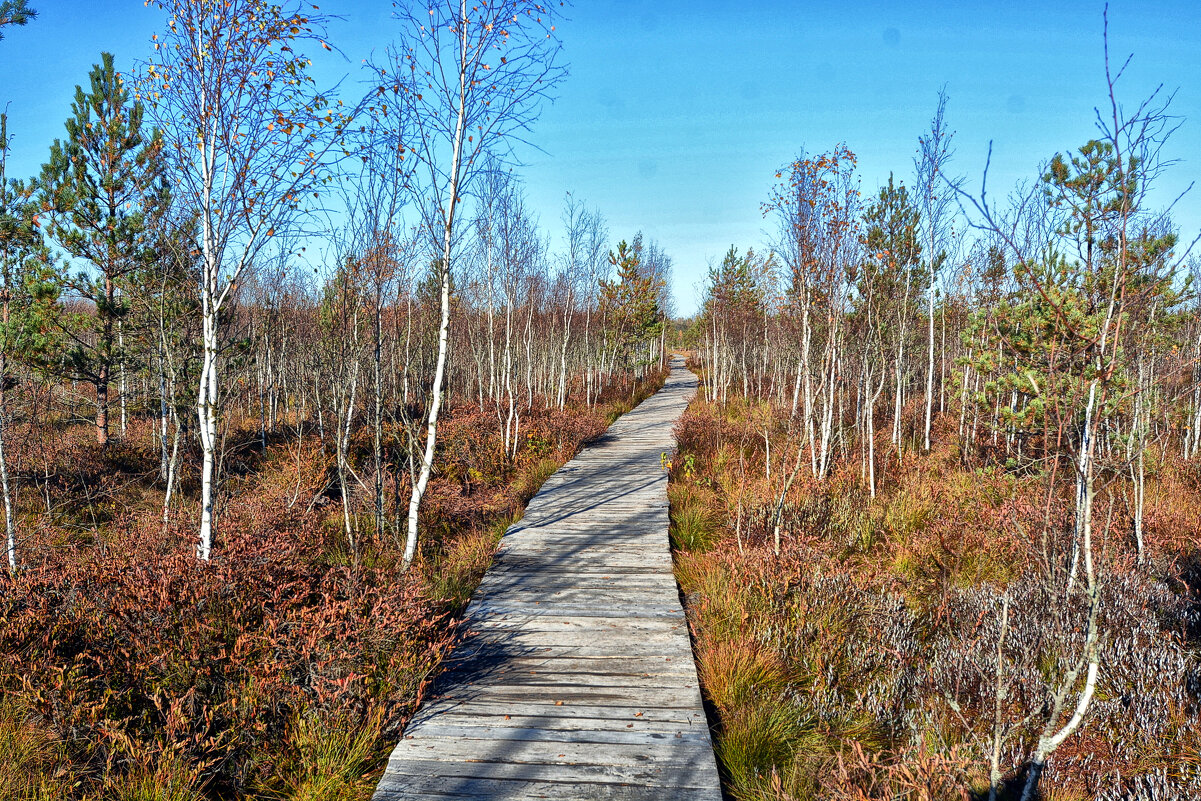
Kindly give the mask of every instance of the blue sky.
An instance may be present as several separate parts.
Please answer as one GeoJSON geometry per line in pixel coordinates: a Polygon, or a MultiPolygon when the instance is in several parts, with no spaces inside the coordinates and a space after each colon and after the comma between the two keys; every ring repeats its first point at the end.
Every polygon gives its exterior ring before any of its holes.
{"type": "MultiPolygon", "coordinates": [[[[578,1],[559,28],[570,73],[530,137],[542,150],[525,150],[520,174],[546,230],[557,236],[564,192],[569,191],[605,213],[614,238],[630,238],[638,229],[659,242],[675,262],[677,307],[684,314],[694,310],[707,265],[731,246],[763,248],[771,239],[770,224],[759,213],[778,168],[802,150],[819,154],[844,140],[859,157],[863,191],[868,195],[893,172],[908,180],[918,136],[927,128],[939,87],[947,85],[949,126],[956,131],[953,169],[978,186],[990,139],[994,148],[989,194],[999,197],[1054,153],[1078,146],[1094,135],[1094,108],[1108,103],[1103,71],[1102,2],[1056,2],[694,2],[635,0],[619,3],[578,1]]],[[[9,29],[0,45],[0,104],[7,104],[13,138],[12,176],[35,174],[68,113],[73,91],[105,48],[126,68],[146,53],[151,34],[162,26],[162,13],[136,0],[32,0],[41,17],[25,28],[9,29]]],[[[1110,49],[1114,58],[1135,54],[1119,96],[1132,105],[1161,83],[1177,93],[1171,109],[1185,121],[1167,151],[1181,161],[1159,185],[1155,200],[1165,204],[1201,172],[1201,4],[1196,0],[1115,0],[1110,7],[1110,49]]],[[[395,29],[387,0],[323,0],[322,11],[346,17],[330,34],[349,60],[321,65],[328,75],[352,75],[363,58],[385,46],[395,29]]],[[[1195,190],[1176,208],[1175,219],[1190,240],[1201,226],[1201,190],[1195,190]]]]}

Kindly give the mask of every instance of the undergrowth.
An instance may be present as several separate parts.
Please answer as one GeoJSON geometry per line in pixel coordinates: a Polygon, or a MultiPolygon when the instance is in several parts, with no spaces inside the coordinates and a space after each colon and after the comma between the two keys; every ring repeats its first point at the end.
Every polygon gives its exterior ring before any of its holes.
{"type": "MultiPolygon", "coordinates": [[[[715,746],[727,791],[734,799],[987,799],[992,738],[998,724],[1003,728],[1000,798],[1016,798],[1045,716],[1049,693],[1081,648],[1085,599],[1063,596],[1063,579],[1041,555],[1070,543],[1070,498],[1055,502],[1045,529],[1047,484],[1039,477],[964,466],[953,442],[924,456],[907,451],[884,466],[876,498],[872,496],[852,458],[818,481],[802,472],[777,512],[780,464],[785,422],[768,407],[738,400],[720,406],[696,400],[677,425],[679,451],[671,465],[672,542],[693,635],[702,687],[714,713],[715,746]],[[774,480],[765,477],[764,425],[780,437],[772,443],[774,480]],[[1001,653],[1001,688],[996,681],[1002,605],[1010,609],[1001,653]],[[781,533],[780,554],[773,547],[777,522],[781,533]]],[[[1082,727],[1054,752],[1041,786],[1043,799],[1185,799],[1201,797],[1201,663],[1198,659],[1198,605],[1187,567],[1198,563],[1200,489],[1184,469],[1164,462],[1149,483],[1146,528],[1149,565],[1138,569],[1121,527],[1101,545],[1106,579],[1100,609],[1105,637],[1100,685],[1082,727]]],[[[1123,510],[1116,505],[1102,513],[1116,520],[1123,510]]]]}
{"type": "MultiPolygon", "coordinates": [[[[351,495],[357,548],[347,542],[330,450],[319,446],[315,431],[280,430],[263,451],[254,429],[233,436],[218,541],[210,564],[195,559],[196,489],[185,464],[181,500],[164,527],[148,423],[134,419],[127,440],[102,451],[89,443],[83,426],[56,437],[29,438],[23,464],[39,464],[44,480],[21,495],[23,570],[0,578],[0,801],[197,801],[244,798],[314,801],[369,799],[387,755],[456,640],[458,619],[491,560],[500,537],[549,475],[603,429],[614,409],[629,409],[661,385],[661,378],[643,382],[632,399],[627,386],[591,408],[531,409],[522,421],[522,439],[514,457],[505,459],[494,416],[469,405],[450,409],[442,422],[436,473],[423,504],[421,549],[411,571],[400,572],[400,504],[389,504],[386,530],[376,531],[368,488],[374,479],[368,466],[351,495]]],[[[351,443],[358,464],[369,466],[370,433],[363,431],[351,443]]],[[[388,498],[407,498],[407,487],[388,484],[388,498]]]]}

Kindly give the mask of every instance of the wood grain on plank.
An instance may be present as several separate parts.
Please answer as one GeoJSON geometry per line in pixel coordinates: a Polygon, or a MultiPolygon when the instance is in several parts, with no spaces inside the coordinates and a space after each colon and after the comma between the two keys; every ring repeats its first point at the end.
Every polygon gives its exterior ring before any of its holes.
{"type": "Polygon", "coordinates": [[[425,706],[415,715],[392,754],[374,801],[426,798],[469,799],[577,799],[720,801],[719,781],[669,552],[667,482],[660,458],[675,449],[672,427],[695,392],[696,378],[676,359],[664,389],[613,424],[603,437],[550,477],[503,539],[496,559],[465,614],[470,633],[452,656],[425,706]]]}

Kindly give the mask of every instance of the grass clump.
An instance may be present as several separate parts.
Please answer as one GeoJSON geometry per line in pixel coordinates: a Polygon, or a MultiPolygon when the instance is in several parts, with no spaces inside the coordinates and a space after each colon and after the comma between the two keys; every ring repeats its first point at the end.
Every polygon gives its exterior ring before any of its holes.
{"type": "Polygon", "coordinates": [[[786,665],[777,652],[748,640],[716,642],[704,651],[699,662],[700,674],[707,696],[720,715],[721,729],[716,744],[716,755],[735,797],[741,799],[772,798],[772,785],[784,782],[799,787],[804,783],[804,777],[795,764],[799,758],[803,764],[808,755],[825,749],[826,739],[811,712],[806,712],[795,694],[790,692],[790,679],[786,665]]]}
{"type": "Polygon", "coordinates": [[[779,656],[748,641],[718,642],[706,651],[699,665],[701,677],[710,700],[721,712],[731,712],[760,698],[778,694],[787,687],[787,673],[779,656]]]}
{"type": "Polygon", "coordinates": [[[66,798],[66,786],[63,748],[57,739],[37,723],[33,716],[10,701],[0,701],[0,787],[0,801],[56,801],[66,798]]]}
{"type": "Polygon", "coordinates": [[[382,714],[377,710],[360,720],[345,715],[327,719],[310,712],[295,715],[287,738],[294,758],[282,778],[280,797],[292,801],[351,801],[370,798],[375,784],[371,770],[375,763],[382,730],[382,714]]]}
{"type": "Polygon", "coordinates": [[[445,544],[434,559],[428,569],[422,572],[428,594],[446,604],[457,614],[465,608],[492,561],[498,543],[507,529],[517,518],[512,515],[501,515],[488,527],[474,529],[445,544]]]}
{"type": "MultiPolygon", "coordinates": [[[[764,698],[740,707],[723,719],[722,730],[716,748],[717,756],[735,798],[746,801],[781,797],[780,792],[786,785],[795,791],[810,784],[801,767],[810,753],[821,750],[825,742],[812,717],[804,712],[798,704],[777,698],[764,698]]],[[[799,797],[791,793],[787,797],[799,797]]]]}
{"type": "Polygon", "coordinates": [[[671,547],[676,551],[703,552],[710,550],[720,536],[719,515],[715,508],[717,500],[713,492],[702,487],[690,484],[673,485],[669,490],[670,512],[670,535],[671,547]]]}
{"type": "Polygon", "coordinates": [[[204,797],[198,788],[198,782],[195,769],[187,766],[177,759],[162,758],[149,765],[138,765],[116,781],[109,791],[112,801],[201,801],[204,797]]]}
{"type": "Polygon", "coordinates": [[[545,482],[559,469],[561,462],[551,458],[541,458],[525,469],[518,475],[513,484],[513,491],[523,504],[533,497],[545,482]]]}

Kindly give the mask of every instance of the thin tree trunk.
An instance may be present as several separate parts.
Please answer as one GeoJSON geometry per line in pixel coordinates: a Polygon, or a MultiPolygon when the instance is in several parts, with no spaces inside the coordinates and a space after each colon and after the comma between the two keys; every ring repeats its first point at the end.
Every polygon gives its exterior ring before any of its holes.
{"type": "Polygon", "coordinates": [[[215,476],[214,472],[217,431],[217,335],[215,314],[212,308],[212,291],[207,285],[207,278],[202,300],[202,342],[203,351],[197,407],[200,439],[202,447],[201,494],[201,519],[198,550],[200,560],[207,561],[211,558],[214,523],[215,476]]]}
{"type": "Polygon", "coordinates": [[[122,438],[127,437],[127,389],[126,368],[124,354],[123,321],[117,320],[117,335],[119,359],[118,364],[119,373],[120,419],[121,434],[122,438]]]}
{"type": "MultiPolygon", "coordinates": [[[[443,382],[447,355],[450,306],[450,280],[449,263],[452,229],[448,220],[446,228],[441,269],[441,314],[438,339],[438,350],[427,424],[426,441],[417,479],[412,488],[408,512],[406,542],[401,569],[407,570],[415,557],[418,535],[418,517],[420,505],[431,475],[435,450],[438,417],[443,399],[443,382]]],[[[459,143],[462,133],[462,118],[460,115],[459,134],[456,143],[456,167],[459,143]]],[[[457,185],[451,189],[452,197],[457,190],[457,185]]],[[[452,200],[451,211],[453,216],[454,201],[452,200]]]]}
{"type": "Polygon", "coordinates": [[[376,293],[374,314],[374,343],[373,376],[375,392],[373,414],[373,454],[375,474],[374,488],[375,494],[375,534],[377,538],[383,536],[384,522],[384,492],[383,425],[382,336],[382,293],[376,293]]]}
{"type": "Polygon", "coordinates": [[[935,326],[933,262],[934,258],[931,253],[931,284],[928,294],[928,364],[926,386],[926,400],[923,450],[929,453],[931,446],[931,429],[934,397],[933,390],[934,384],[935,326]]]}
{"type": "MultiPolygon", "coordinates": [[[[6,553],[10,572],[15,573],[17,569],[16,529],[13,511],[13,499],[11,493],[5,441],[7,422],[7,392],[2,385],[7,376],[7,358],[0,353],[0,491],[2,491],[5,517],[6,553]]],[[[4,311],[5,322],[7,323],[8,305],[6,301],[4,311]]]]}
{"type": "MultiPolygon", "coordinates": [[[[459,32],[460,45],[458,106],[451,167],[449,173],[451,177],[445,213],[440,267],[441,279],[441,313],[434,378],[428,415],[426,443],[417,481],[413,485],[409,504],[406,542],[401,569],[408,570],[416,553],[419,508],[431,475],[435,450],[438,417],[443,399],[443,383],[447,358],[450,308],[450,276],[455,212],[457,207],[461,172],[461,161],[466,119],[466,95],[467,31],[459,32]]],[[[462,17],[466,17],[466,0],[461,3],[462,17]]]]}

